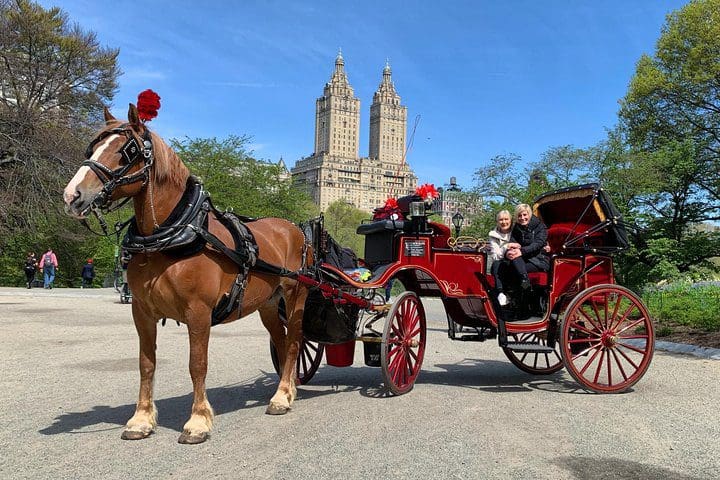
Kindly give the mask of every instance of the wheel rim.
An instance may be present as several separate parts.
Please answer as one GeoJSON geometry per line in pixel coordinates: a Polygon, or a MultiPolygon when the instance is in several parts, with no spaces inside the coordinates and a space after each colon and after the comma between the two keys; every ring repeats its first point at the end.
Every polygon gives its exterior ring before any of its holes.
{"type": "Polygon", "coordinates": [[[643,376],[650,364],[654,349],[654,334],[652,322],[645,306],[633,293],[626,288],[612,285],[599,285],[582,292],[570,305],[566,313],[561,334],[563,360],[568,371],[582,386],[599,393],[615,393],[625,391],[637,382],[643,376]]]}
{"type": "MultiPolygon", "coordinates": [[[[559,346],[556,342],[555,350],[551,353],[533,353],[529,352],[521,353],[515,352],[506,348],[503,348],[504,353],[513,364],[525,372],[537,375],[548,375],[557,372],[563,368],[563,361],[560,352],[559,346]]],[[[547,346],[546,332],[536,333],[531,333],[511,334],[510,337],[513,342],[534,343],[538,343],[543,346],[547,346]]]]}
{"type": "Polygon", "coordinates": [[[390,391],[397,395],[403,394],[411,390],[420,371],[424,356],[426,337],[426,322],[424,308],[414,293],[406,292],[397,298],[388,315],[382,339],[381,358],[381,363],[385,384],[390,391]]]}

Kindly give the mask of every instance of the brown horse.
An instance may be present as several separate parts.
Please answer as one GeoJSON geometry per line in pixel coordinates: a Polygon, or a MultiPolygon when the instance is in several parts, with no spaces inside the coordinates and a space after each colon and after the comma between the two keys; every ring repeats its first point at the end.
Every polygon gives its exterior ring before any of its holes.
{"type": "MultiPolygon", "coordinates": [[[[189,366],[194,394],[191,415],[178,439],[179,443],[200,443],[207,439],[213,423],[214,412],[206,396],[206,378],[212,310],[236,281],[241,268],[212,245],[206,245],[198,252],[179,258],[160,251],[135,253],[128,266],[128,282],[133,293],[132,313],[139,340],[140,391],[135,413],[128,421],[122,435],[122,439],[143,439],[155,430],[157,413],[153,398],[153,382],[156,365],[157,322],[164,317],[174,319],[187,325],[190,343],[189,366]]],[[[71,216],[83,220],[92,209],[104,207],[119,199],[131,197],[134,205],[136,230],[140,236],[151,236],[166,221],[183,197],[189,175],[188,169],[172,149],[157,135],[149,131],[139,119],[136,107],[131,103],[126,123],[117,120],[105,109],[106,124],[88,148],[87,159],[64,190],[65,211],[71,216]]],[[[282,374],[278,388],[266,411],[270,414],[285,414],[295,399],[296,361],[302,336],[301,327],[307,287],[286,275],[279,275],[251,269],[245,278],[246,283],[240,306],[223,323],[233,321],[257,310],[279,353],[282,374]],[[282,298],[285,302],[287,317],[287,334],[278,314],[278,306],[282,298]]],[[[307,252],[303,233],[293,223],[277,218],[266,218],[247,223],[259,250],[259,260],[292,272],[302,269],[307,252]]],[[[207,213],[207,231],[229,247],[235,247],[233,237],[214,212],[207,213]]]]}

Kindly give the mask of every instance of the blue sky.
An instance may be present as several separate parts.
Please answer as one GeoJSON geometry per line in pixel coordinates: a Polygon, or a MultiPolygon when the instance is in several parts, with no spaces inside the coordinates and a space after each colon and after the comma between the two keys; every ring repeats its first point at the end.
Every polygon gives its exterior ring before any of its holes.
{"type": "Polygon", "coordinates": [[[332,72],[337,51],[341,47],[349,80],[361,102],[361,155],[367,155],[370,105],[387,58],[390,62],[395,86],[408,110],[408,137],[416,117],[420,117],[413,145],[406,158],[422,183],[447,184],[450,176],[456,176],[461,186],[471,186],[473,172],[497,154],[516,153],[527,163],[537,160],[548,148],[561,145],[590,146],[605,138],[605,129],[616,124],[616,112],[641,53],[652,54],[666,15],[687,2],[666,0],[622,1],[373,1],[209,1],[161,0],[104,2],[80,0],[40,1],[45,7],[60,6],[74,22],[97,33],[100,44],[120,48],[120,88],[111,109],[116,116],[125,116],[128,102],[136,102],[138,92],[150,87],[162,96],[160,114],[149,126],[166,138],[225,137],[232,134],[252,136],[255,157],[275,161],[282,157],[289,166],[313,151],[315,101],[332,72]]]}

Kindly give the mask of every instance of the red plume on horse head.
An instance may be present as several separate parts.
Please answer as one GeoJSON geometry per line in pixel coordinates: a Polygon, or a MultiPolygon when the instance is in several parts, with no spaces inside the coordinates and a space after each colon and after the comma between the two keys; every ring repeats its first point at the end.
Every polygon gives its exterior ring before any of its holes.
{"type": "Polygon", "coordinates": [[[138,97],[137,108],[139,117],[143,122],[150,121],[157,116],[160,106],[160,97],[157,93],[150,89],[147,89],[139,94],[138,97]]]}

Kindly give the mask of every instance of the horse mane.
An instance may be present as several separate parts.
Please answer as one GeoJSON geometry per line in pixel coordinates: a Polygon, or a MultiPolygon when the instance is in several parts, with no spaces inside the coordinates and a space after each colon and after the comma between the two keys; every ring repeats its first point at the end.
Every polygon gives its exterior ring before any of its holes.
{"type": "Polygon", "coordinates": [[[157,185],[168,183],[184,190],[189,174],[189,170],[172,148],[158,135],[153,132],[150,132],[152,140],[155,159],[154,166],[152,170],[153,180],[157,185]]]}
{"type": "MultiPolygon", "coordinates": [[[[157,134],[144,126],[150,134],[153,146],[154,160],[154,167],[151,169],[153,181],[157,186],[166,182],[184,190],[186,185],[187,179],[190,173],[188,168],[170,146],[157,134]]],[[[122,126],[125,122],[118,120],[110,120],[105,126],[100,133],[122,126]]],[[[143,132],[140,132],[141,137],[143,132]]]]}

